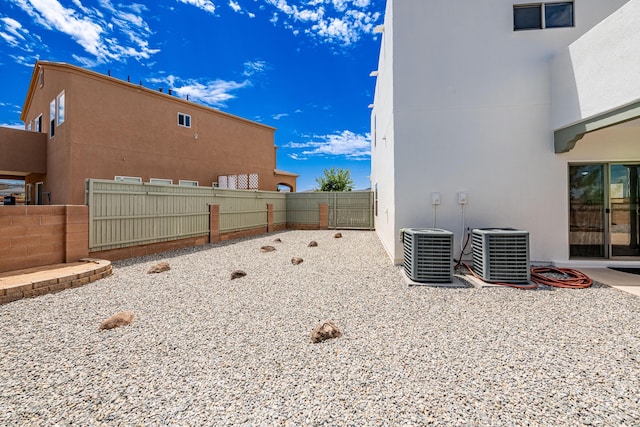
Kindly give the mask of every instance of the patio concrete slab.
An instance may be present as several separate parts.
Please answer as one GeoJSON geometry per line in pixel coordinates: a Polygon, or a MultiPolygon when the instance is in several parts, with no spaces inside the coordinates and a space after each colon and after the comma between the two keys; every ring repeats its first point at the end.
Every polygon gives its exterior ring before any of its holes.
{"type": "Polygon", "coordinates": [[[581,268],[580,270],[594,280],[640,297],[640,275],[622,272],[606,268],[581,268]]]}

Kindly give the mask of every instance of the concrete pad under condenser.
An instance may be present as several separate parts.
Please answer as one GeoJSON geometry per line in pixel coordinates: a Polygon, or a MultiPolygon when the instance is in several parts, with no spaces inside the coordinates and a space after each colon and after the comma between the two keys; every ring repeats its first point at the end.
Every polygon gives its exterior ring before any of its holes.
{"type": "Polygon", "coordinates": [[[406,272],[402,271],[403,277],[408,286],[424,286],[444,288],[471,288],[476,286],[465,281],[454,275],[452,283],[440,283],[418,282],[413,280],[406,275],[406,272]]]}

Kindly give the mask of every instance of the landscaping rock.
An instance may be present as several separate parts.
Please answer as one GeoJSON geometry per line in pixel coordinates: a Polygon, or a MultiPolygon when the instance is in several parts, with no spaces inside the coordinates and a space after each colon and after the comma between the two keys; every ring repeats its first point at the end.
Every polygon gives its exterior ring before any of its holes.
{"type": "Polygon", "coordinates": [[[297,265],[303,262],[303,258],[299,257],[294,257],[291,259],[291,263],[295,265],[297,265]]]}
{"type": "Polygon", "coordinates": [[[277,239],[274,239],[274,242],[280,243],[283,241],[279,238],[275,238],[277,239]]]}
{"type": "Polygon", "coordinates": [[[130,324],[134,317],[133,313],[129,311],[124,311],[115,314],[101,323],[99,330],[106,330],[111,329],[130,324]]]}
{"type": "Polygon", "coordinates": [[[168,262],[161,262],[151,267],[147,272],[147,274],[158,273],[159,273],[170,270],[170,266],[168,262]]]}
{"type": "Polygon", "coordinates": [[[335,323],[329,321],[325,321],[317,325],[312,332],[311,337],[312,343],[318,343],[330,339],[334,338],[338,338],[342,336],[341,332],[335,323]]]}
{"type": "Polygon", "coordinates": [[[241,270],[236,270],[231,273],[231,280],[232,280],[246,276],[247,274],[245,271],[241,270]]]}
{"type": "Polygon", "coordinates": [[[339,232],[335,234],[334,237],[335,238],[342,238],[342,233],[339,232]]]}
{"type": "Polygon", "coordinates": [[[273,246],[262,246],[260,249],[261,252],[271,252],[276,250],[277,249],[273,246]]]}
{"type": "Polygon", "coordinates": [[[319,244],[315,241],[311,241],[308,245],[308,247],[317,247],[318,245],[319,244]]]}

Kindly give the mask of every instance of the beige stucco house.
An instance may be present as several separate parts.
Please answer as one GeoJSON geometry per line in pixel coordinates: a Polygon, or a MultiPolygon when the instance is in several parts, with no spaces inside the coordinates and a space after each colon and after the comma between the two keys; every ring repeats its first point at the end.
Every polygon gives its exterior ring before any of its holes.
{"type": "Polygon", "coordinates": [[[245,119],[177,97],[168,90],[147,87],[65,63],[38,61],[35,65],[21,116],[26,130],[0,128],[0,146],[4,155],[0,157],[0,177],[25,179],[27,201],[31,204],[85,204],[85,178],[129,180],[181,185],[215,186],[222,179],[228,187],[275,191],[281,185],[295,192],[297,175],[276,169],[275,128],[245,119]]]}

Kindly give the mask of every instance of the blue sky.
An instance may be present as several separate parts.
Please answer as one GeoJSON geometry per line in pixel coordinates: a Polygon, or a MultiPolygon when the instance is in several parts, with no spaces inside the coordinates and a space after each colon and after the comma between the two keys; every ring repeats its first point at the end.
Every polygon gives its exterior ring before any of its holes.
{"type": "Polygon", "coordinates": [[[325,168],[335,167],[349,169],[358,189],[369,188],[370,158],[370,111],[367,106],[373,102],[375,79],[368,74],[377,68],[380,38],[373,28],[383,22],[384,0],[164,0],[135,2],[108,0],[0,0],[0,67],[3,83],[0,93],[0,125],[23,128],[19,118],[34,64],[37,59],[72,63],[125,80],[140,81],[147,87],[171,88],[180,96],[252,120],[276,127],[275,143],[278,147],[277,168],[299,174],[298,191],[313,189],[325,168]]]}

